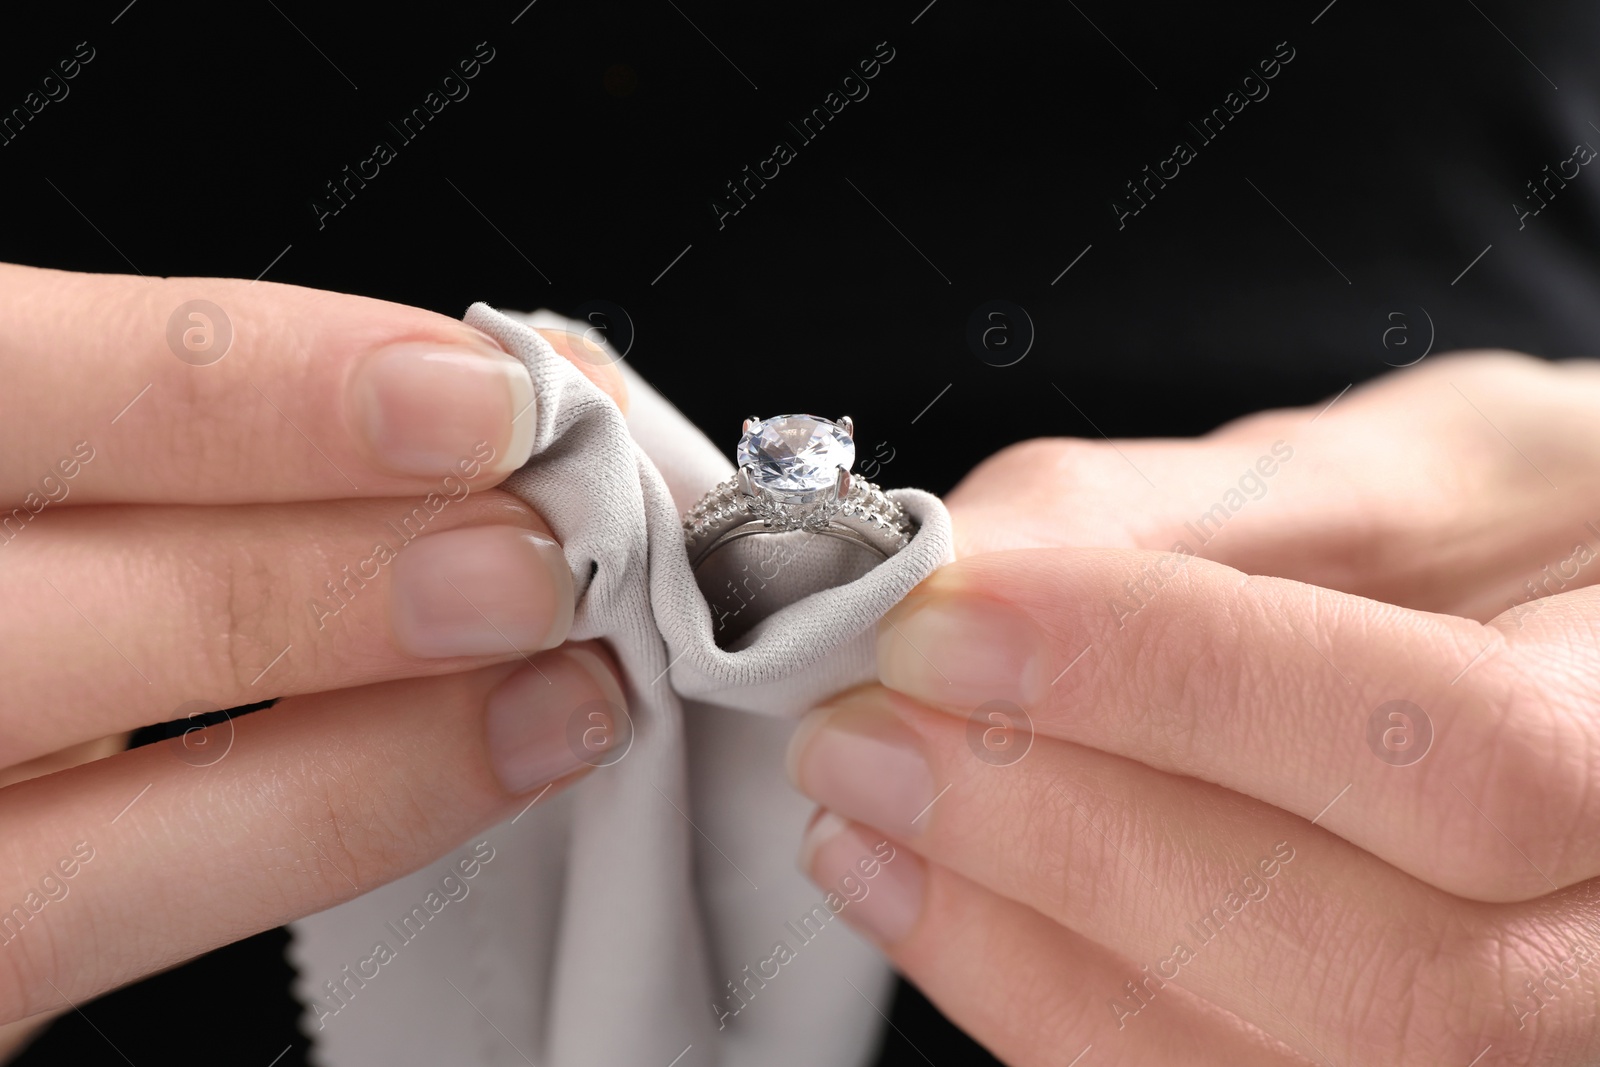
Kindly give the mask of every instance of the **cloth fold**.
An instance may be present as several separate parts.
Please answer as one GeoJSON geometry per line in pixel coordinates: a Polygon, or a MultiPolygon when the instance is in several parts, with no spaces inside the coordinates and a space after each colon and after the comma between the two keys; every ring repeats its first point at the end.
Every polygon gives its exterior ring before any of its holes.
{"type": "Polygon", "coordinates": [[[290,954],[314,1062],[329,1067],[372,1064],[717,1067],[834,1067],[870,1062],[891,978],[879,955],[838,921],[795,929],[825,897],[795,869],[794,856],[810,806],[785,781],[781,758],[796,716],[825,697],[874,677],[874,625],[906,592],[952,556],[948,514],[935,496],[907,488],[890,492],[919,526],[907,548],[876,565],[846,543],[806,533],[745,538],[720,551],[727,589],[699,589],[682,545],[681,514],[733,468],[725,456],[630,369],[628,418],[533,329],[586,327],[547,313],[507,314],[476,303],[465,318],[527,364],[535,382],[535,445],[531,461],[501,485],[538,509],[563,547],[578,596],[572,639],[604,639],[623,669],[631,731],[627,749],[561,795],[536,799],[518,817],[475,836],[434,865],[294,925],[290,954]],[[791,949],[775,973],[770,961],[780,941],[791,949]],[[448,874],[459,889],[428,898],[448,874]]]}

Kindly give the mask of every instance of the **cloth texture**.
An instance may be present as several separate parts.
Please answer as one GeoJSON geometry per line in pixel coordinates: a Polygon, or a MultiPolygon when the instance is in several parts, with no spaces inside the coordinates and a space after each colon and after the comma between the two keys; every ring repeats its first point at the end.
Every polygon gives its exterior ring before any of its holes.
{"type": "Polygon", "coordinates": [[[531,461],[501,485],[536,508],[562,545],[578,596],[571,639],[604,639],[622,667],[633,737],[625,755],[464,843],[435,864],[292,926],[291,959],[314,1063],[330,1067],[388,1064],[572,1067],[848,1067],[870,1063],[893,979],[880,956],[838,919],[800,927],[827,895],[798,872],[794,858],[811,805],[787,783],[781,760],[796,717],[824,698],[875,677],[874,626],[888,609],[953,554],[948,514],[935,496],[909,488],[889,491],[919,527],[909,545],[887,561],[873,561],[844,541],[802,533],[745,538],[718,552],[718,588],[702,593],[682,546],[681,514],[734,468],[724,454],[630,369],[628,417],[533,329],[587,327],[548,313],[506,314],[476,303],[464,318],[526,363],[535,383],[536,440],[531,461]],[[781,941],[794,951],[775,974],[750,979],[781,941]]]}

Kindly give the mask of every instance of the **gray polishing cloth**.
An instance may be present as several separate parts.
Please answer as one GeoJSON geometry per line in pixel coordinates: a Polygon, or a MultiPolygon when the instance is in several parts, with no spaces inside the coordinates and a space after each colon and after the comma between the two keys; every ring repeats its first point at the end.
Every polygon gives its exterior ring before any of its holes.
{"type": "Polygon", "coordinates": [[[382,1064],[584,1067],[847,1067],[871,1062],[892,979],[879,955],[837,919],[815,932],[798,925],[825,897],[794,865],[809,805],[786,782],[781,759],[796,717],[822,699],[875,677],[874,628],[885,612],[953,554],[948,514],[935,496],[909,488],[890,492],[920,527],[909,545],[887,561],[874,562],[849,543],[803,534],[742,538],[717,553],[718,571],[704,594],[689,569],[680,516],[733,468],[727,457],[632,371],[627,418],[531,327],[585,328],[550,313],[506,314],[476,303],[464,318],[528,364],[536,386],[536,441],[531,461],[502,485],[537,508],[563,546],[578,596],[572,638],[607,641],[623,669],[633,739],[579,783],[464,843],[432,866],[293,925],[290,954],[314,1063],[330,1067],[382,1064]],[[793,951],[774,978],[749,979],[780,941],[793,951]]]}

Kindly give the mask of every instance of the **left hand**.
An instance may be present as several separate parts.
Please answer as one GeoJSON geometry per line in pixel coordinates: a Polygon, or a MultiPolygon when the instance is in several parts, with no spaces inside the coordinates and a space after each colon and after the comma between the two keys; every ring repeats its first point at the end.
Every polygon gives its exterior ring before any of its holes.
{"type": "Polygon", "coordinates": [[[1330,409],[1256,415],[1197,442],[1030,443],[986,463],[949,500],[966,558],[934,575],[883,621],[879,635],[880,680],[812,713],[791,745],[791,776],[827,812],[808,831],[802,863],[819,884],[842,891],[836,910],[866,933],[956,1022],[1014,1067],[1114,1064],[1592,1064],[1600,1054],[1600,612],[1600,534],[1587,530],[1600,477],[1600,372],[1591,364],[1550,365],[1504,356],[1444,359],[1357,390],[1330,409]]]}
{"type": "MultiPolygon", "coordinates": [[[[0,265],[0,597],[6,685],[0,692],[0,1060],[40,1017],[247,935],[330,907],[422,867],[527,806],[535,789],[561,789],[589,769],[562,729],[590,701],[623,704],[615,669],[600,646],[568,643],[574,598],[568,564],[548,524],[525,502],[494,486],[529,459],[536,415],[531,373],[489,336],[455,319],[368,298],[243,279],[141,278],[0,265]],[[190,726],[174,743],[121,752],[124,732],[174,718],[190,726]],[[203,728],[186,710],[228,708],[282,697],[272,709],[203,728]]],[[[576,334],[556,333],[549,340],[622,405],[621,373],[576,334]]],[[[356,966],[371,979],[377,955],[356,966]]]]}

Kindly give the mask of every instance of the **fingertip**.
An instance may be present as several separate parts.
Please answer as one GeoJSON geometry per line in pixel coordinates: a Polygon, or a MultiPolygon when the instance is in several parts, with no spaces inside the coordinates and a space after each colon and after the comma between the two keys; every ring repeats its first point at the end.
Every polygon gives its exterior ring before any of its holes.
{"type": "Polygon", "coordinates": [[[625,380],[617,364],[620,359],[606,347],[595,342],[585,334],[550,328],[541,328],[536,331],[549,342],[556,351],[570,362],[595,385],[608,395],[623,413],[627,414],[629,398],[625,380]]]}
{"type": "Polygon", "coordinates": [[[802,842],[799,862],[802,873],[828,895],[807,918],[836,915],[881,947],[899,946],[913,934],[925,909],[927,863],[908,849],[898,848],[885,836],[822,808],[812,817],[802,842]]]}
{"type": "Polygon", "coordinates": [[[627,709],[627,700],[621,682],[621,673],[609,650],[597,642],[592,641],[565,645],[562,652],[581,667],[600,688],[605,698],[620,708],[627,709]]]}
{"type": "Polygon", "coordinates": [[[493,773],[507,793],[521,795],[583,772],[620,761],[632,743],[632,726],[611,659],[592,645],[571,645],[539,655],[500,682],[487,698],[486,737],[493,773]]]}
{"type": "Polygon", "coordinates": [[[813,877],[813,868],[818,848],[831,841],[850,826],[848,821],[824,807],[818,807],[811,816],[803,833],[797,863],[799,870],[809,878],[813,877]]]}

